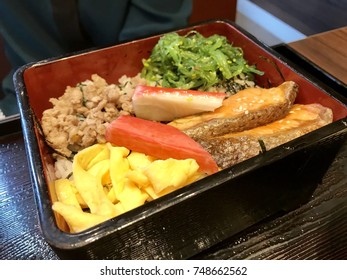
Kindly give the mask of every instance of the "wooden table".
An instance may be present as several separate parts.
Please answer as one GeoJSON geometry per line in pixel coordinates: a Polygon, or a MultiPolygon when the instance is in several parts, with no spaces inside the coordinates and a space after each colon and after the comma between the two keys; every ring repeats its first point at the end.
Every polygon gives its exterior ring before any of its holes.
{"type": "MultiPolygon", "coordinates": [[[[263,222],[201,254],[194,258],[199,259],[347,259],[347,143],[345,143],[334,160],[320,185],[316,189],[309,201],[294,211],[275,217],[263,222]]],[[[40,231],[37,214],[23,140],[18,121],[3,127],[11,133],[6,134],[0,129],[0,254],[0,259],[60,259],[45,241],[40,231]]],[[[346,69],[346,61],[347,53],[342,43],[347,41],[347,29],[342,29],[314,36],[289,45],[306,55],[315,63],[341,79],[347,79],[343,75],[346,69]]]]}
{"type": "Polygon", "coordinates": [[[304,56],[309,60],[316,65],[320,67],[345,84],[347,84],[347,27],[342,27],[344,28],[337,29],[333,31],[321,33],[301,40],[290,43],[289,46],[304,56]]]}

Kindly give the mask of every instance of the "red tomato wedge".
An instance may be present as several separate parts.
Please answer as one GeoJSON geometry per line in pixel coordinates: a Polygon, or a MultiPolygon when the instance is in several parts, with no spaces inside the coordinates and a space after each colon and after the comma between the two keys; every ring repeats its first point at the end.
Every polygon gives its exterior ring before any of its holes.
{"type": "Polygon", "coordinates": [[[106,141],[117,146],[127,147],[130,150],[143,153],[161,159],[166,159],[170,158],[179,159],[185,159],[190,158],[195,159],[199,166],[201,171],[211,174],[217,172],[219,169],[216,163],[210,154],[198,143],[178,129],[168,125],[157,122],[142,119],[130,116],[120,116],[107,126],[105,137],[106,141]]]}
{"type": "Polygon", "coordinates": [[[187,90],[171,88],[158,87],[139,85],[135,89],[132,99],[133,108],[136,116],[143,119],[158,121],[171,121],[177,118],[204,112],[212,111],[221,106],[227,94],[220,92],[205,92],[194,90],[187,90]]]}

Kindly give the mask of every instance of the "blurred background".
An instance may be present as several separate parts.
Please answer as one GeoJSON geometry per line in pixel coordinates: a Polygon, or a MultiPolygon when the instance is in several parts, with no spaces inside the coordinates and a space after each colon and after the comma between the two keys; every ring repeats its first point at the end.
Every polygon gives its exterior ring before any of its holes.
{"type": "MultiPolygon", "coordinates": [[[[272,46],[283,43],[287,43],[303,39],[308,36],[342,27],[347,25],[347,0],[244,0],[192,0],[193,4],[193,10],[188,22],[191,24],[210,19],[222,18],[234,21],[240,26],[266,44],[272,46]]],[[[0,81],[10,72],[10,64],[6,58],[1,36],[0,39],[0,81]]],[[[0,87],[0,99],[2,94],[0,87]]]]}
{"type": "Polygon", "coordinates": [[[273,45],[281,43],[287,43],[305,38],[305,37],[342,27],[347,26],[347,0],[256,0],[237,0],[237,5],[236,22],[241,26],[261,40],[269,45],[273,45]]]}

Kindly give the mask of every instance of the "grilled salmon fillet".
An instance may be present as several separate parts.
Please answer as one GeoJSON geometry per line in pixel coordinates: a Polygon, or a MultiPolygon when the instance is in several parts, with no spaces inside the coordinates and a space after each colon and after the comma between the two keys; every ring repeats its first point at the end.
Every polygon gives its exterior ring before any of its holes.
{"type": "Polygon", "coordinates": [[[298,85],[292,81],[287,81],[276,87],[267,89],[261,88],[247,88],[235,94],[224,100],[222,106],[213,111],[177,119],[168,124],[181,130],[194,139],[198,139],[202,137],[210,137],[222,135],[228,133],[241,131],[252,128],[272,122],[285,116],[290,110],[296,98],[298,90],[298,85]]]}
{"type": "Polygon", "coordinates": [[[257,155],[264,149],[268,150],[273,148],[321,127],[332,122],[333,118],[332,110],[319,104],[315,104],[303,105],[295,104],[289,112],[289,114],[283,118],[266,125],[240,132],[233,133],[229,133],[225,135],[216,137],[207,137],[196,140],[212,155],[220,168],[224,169],[242,161],[257,155]],[[260,144],[264,144],[263,148],[260,144]]]}

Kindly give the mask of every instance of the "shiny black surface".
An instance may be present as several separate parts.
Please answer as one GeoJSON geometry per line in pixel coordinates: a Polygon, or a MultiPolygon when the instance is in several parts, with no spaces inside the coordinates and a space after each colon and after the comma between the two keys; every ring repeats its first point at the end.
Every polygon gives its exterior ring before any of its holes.
{"type": "MultiPolygon", "coordinates": [[[[347,143],[345,143],[307,203],[296,209],[285,214],[270,218],[210,249],[193,257],[195,259],[347,259],[347,143]]],[[[0,226],[0,259],[59,259],[58,255],[53,251],[43,238],[40,230],[35,202],[27,164],[22,134],[20,132],[0,138],[0,226]]]]}
{"type": "Polygon", "coordinates": [[[41,234],[40,227],[38,222],[37,209],[34,198],[32,185],[29,174],[23,137],[21,131],[10,135],[0,137],[0,234],[0,259],[57,259],[57,255],[54,252],[48,245],[41,234]]]}
{"type": "MultiPolygon", "coordinates": [[[[347,259],[347,146],[345,142],[341,149],[330,147],[331,153],[327,152],[324,158],[318,159],[313,158],[307,161],[305,172],[300,175],[302,179],[315,177],[318,181],[307,191],[305,201],[302,206],[292,205],[282,205],[284,210],[288,210],[269,217],[264,221],[257,223],[250,228],[214,246],[208,250],[190,257],[200,259],[340,259],[347,259]],[[315,169],[310,168],[313,159],[314,164],[321,166],[321,170],[314,175],[315,169]],[[327,163],[326,167],[323,163],[327,163]]],[[[0,138],[0,259],[59,259],[59,257],[46,242],[41,233],[27,161],[22,132],[12,133],[4,134],[0,138]]],[[[139,250],[152,250],[152,255],[157,250],[165,255],[165,250],[159,240],[157,243],[147,243],[140,239],[135,239],[142,234],[130,236],[136,241],[139,250]]],[[[205,227],[213,232],[213,225],[197,225],[197,229],[205,227]]],[[[194,240],[202,245],[209,240],[194,240]]],[[[329,145],[329,138],[326,142],[322,141],[321,145],[329,145]]],[[[77,258],[78,256],[65,256],[65,258],[77,258]]],[[[120,240],[130,237],[123,235],[120,240]]],[[[213,207],[213,199],[208,206],[213,207]]],[[[165,224],[165,216],[160,218],[165,224]]],[[[182,238],[173,234],[172,238],[182,238]]],[[[344,141],[340,134],[340,142],[344,141]]],[[[3,125],[0,131],[4,131],[3,125]]]]}

